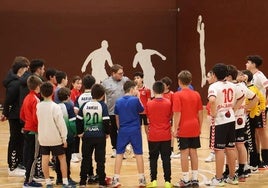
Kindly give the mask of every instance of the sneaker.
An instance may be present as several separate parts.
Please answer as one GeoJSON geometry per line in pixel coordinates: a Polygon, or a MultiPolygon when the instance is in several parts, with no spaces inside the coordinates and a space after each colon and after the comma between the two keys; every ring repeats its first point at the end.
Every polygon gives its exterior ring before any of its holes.
{"type": "Polygon", "coordinates": [[[119,183],[119,178],[113,177],[112,180],[112,187],[117,187],[121,185],[120,181],[119,183]]]}
{"type": "Polygon", "coordinates": [[[214,162],[215,160],[215,154],[211,152],[207,158],[206,157],[205,162],[214,162]]]}
{"type": "Polygon", "coordinates": [[[268,165],[262,162],[258,167],[259,170],[268,170],[268,165]]]}
{"type": "Polygon", "coordinates": [[[181,179],[180,181],[174,184],[174,186],[179,187],[190,187],[191,185],[191,181],[187,181],[187,182],[181,179]]]}
{"type": "Polygon", "coordinates": [[[237,176],[235,176],[232,178],[229,177],[226,179],[226,183],[233,185],[238,185],[238,180],[237,176]]]}
{"type": "Polygon", "coordinates": [[[39,174],[41,175],[34,175],[33,180],[37,182],[41,182],[45,181],[45,178],[43,174],[39,174]]]}
{"type": "Polygon", "coordinates": [[[249,166],[249,168],[252,174],[253,173],[257,173],[258,171],[258,166],[249,166]]]}
{"type": "Polygon", "coordinates": [[[71,162],[76,163],[80,162],[82,160],[78,157],[77,153],[73,153],[72,155],[71,162]]]}
{"type": "Polygon", "coordinates": [[[224,171],[222,175],[223,178],[222,178],[226,184],[226,181],[229,175],[229,172],[225,171],[224,171]]]}
{"type": "Polygon", "coordinates": [[[115,158],[116,156],[116,149],[113,149],[112,153],[111,158],[115,158]]]}
{"type": "Polygon", "coordinates": [[[62,185],[63,183],[62,178],[61,180],[59,179],[56,180],[56,185],[62,185]]]}
{"type": "Polygon", "coordinates": [[[191,180],[192,187],[199,187],[199,180],[191,180]]]}
{"type": "Polygon", "coordinates": [[[40,183],[38,183],[34,181],[30,182],[26,182],[23,184],[23,188],[29,188],[38,187],[42,187],[42,184],[40,183]]]}
{"type": "Polygon", "coordinates": [[[17,168],[16,168],[13,170],[8,169],[8,175],[12,177],[24,177],[25,173],[25,170],[21,170],[17,168]]]}
{"type": "Polygon", "coordinates": [[[107,185],[111,185],[112,181],[112,178],[108,177],[107,178],[106,176],[105,181],[107,185]]]}
{"type": "Polygon", "coordinates": [[[99,176],[97,175],[93,176],[95,175],[90,175],[92,176],[89,176],[88,180],[88,184],[95,184],[99,182],[99,176]]]}
{"type": "Polygon", "coordinates": [[[218,179],[215,177],[213,177],[210,181],[206,182],[205,185],[210,186],[216,186],[223,187],[225,184],[223,180],[224,179],[218,179]]]}
{"type": "Polygon", "coordinates": [[[79,187],[81,188],[85,188],[86,186],[86,181],[82,180],[80,180],[79,187]]]}
{"type": "Polygon", "coordinates": [[[146,180],[144,176],[143,177],[139,179],[139,186],[146,186],[146,180]]]}
{"type": "Polygon", "coordinates": [[[47,183],[46,188],[53,188],[54,187],[53,184],[48,184],[47,183]]]}
{"type": "Polygon", "coordinates": [[[69,185],[77,185],[79,183],[75,181],[71,178],[69,178],[68,181],[69,185]]]}
{"type": "Polygon", "coordinates": [[[26,170],[25,166],[21,165],[23,164],[18,164],[17,168],[21,170],[27,171],[26,170]]]}
{"type": "Polygon", "coordinates": [[[170,182],[166,181],[164,187],[167,188],[172,188],[173,186],[170,182]]]}
{"type": "Polygon", "coordinates": [[[68,184],[69,185],[64,184],[63,183],[62,188],[76,188],[76,185],[72,185],[68,184]]]}
{"type": "Polygon", "coordinates": [[[148,188],[152,188],[157,187],[157,182],[158,181],[154,180],[153,181],[147,184],[146,187],[148,188]]]}
{"type": "Polygon", "coordinates": [[[170,158],[177,159],[181,157],[181,154],[180,153],[174,154],[176,153],[172,152],[170,158]]]}

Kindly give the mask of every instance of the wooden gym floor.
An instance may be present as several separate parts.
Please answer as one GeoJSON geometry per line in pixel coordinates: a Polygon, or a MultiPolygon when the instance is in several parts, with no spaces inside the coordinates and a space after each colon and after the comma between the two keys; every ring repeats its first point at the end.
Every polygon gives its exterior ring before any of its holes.
{"type": "MultiPolygon", "coordinates": [[[[0,187],[11,188],[21,188],[23,184],[24,179],[21,177],[9,177],[7,167],[7,148],[9,137],[9,128],[7,120],[6,122],[0,122],[0,178],[0,187]]],[[[204,160],[208,156],[210,151],[208,147],[209,143],[209,128],[204,117],[204,120],[201,137],[201,147],[198,151],[199,157],[199,175],[200,187],[207,187],[203,184],[212,177],[214,176],[215,172],[215,166],[214,162],[210,163],[205,163],[204,160]]],[[[122,183],[122,187],[138,187],[138,181],[136,163],[135,158],[128,156],[127,160],[123,160],[122,170],[121,168],[120,182],[122,183]]],[[[264,188],[268,187],[268,170],[266,171],[259,171],[258,173],[254,174],[247,178],[246,182],[241,183],[240,182],[238,186],[225,184],[225,187],[236,187],[251,188],[253,187],[264,188]]],[[[115,159],[110,158],[112,152],[109,137],[107,141],[106,164],[106,172],[107,176],[113,176],[113,172],[114,164],[115,159]]],[[[180,165],[180,159],[172,159],[172,183],[178,182],[182,175],[180,165]]],[[[150,180],[150,176],[148,156],[148,146],[146,141],[146,137],[143,129],[143,137],[144,159],[145,173],[148,183],[150,180]]],[[[72,177],[75,181],[79,181],[80,162],[78,163],[71,163],[71,167],[72,177]]],[[[158,169],[158,187],[164,187],[163,173],[161,160],[159,158],[158,169]]],[[[56,177],[54,171],[50,170],[51,175],[56,177]]],[[[177,152],[177,142],[175,142],[175,152],[177,152]]],[[[96,185],[89,185],[86,187],[99,187],[96,185]]],[[[54,187],[60,187],[59,185],[54,187]]]]}

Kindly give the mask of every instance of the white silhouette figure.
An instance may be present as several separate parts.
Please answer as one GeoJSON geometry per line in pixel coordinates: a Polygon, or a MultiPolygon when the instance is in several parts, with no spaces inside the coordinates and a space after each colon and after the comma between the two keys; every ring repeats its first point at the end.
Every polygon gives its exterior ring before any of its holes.
{"type": "Polygon", "coordinates": [[[135,68],[139,62],[144,74],[144,83],[148,88],[152,89],[152,86],[155,81],[155,70],[153,66],[152,65],[151,56],[153,55],[157,55],[161,57],[163,59],[161,60],[166,60],[166,57],[160,53],[155,50],[149,49],[143,49],[142,43],[139,42],[136,44],[136,48],[137,52],[134,58],[133,63],[133,68],[135,68]]]}
{"type": "Polygon", "coordinates": [[[84,73],[89,62],[91,61],[92,75],[93,76],[95,77],[96,81],[96,83],[99,83],[109,76],[107,74],[107,73],[105,69],[105,64],[107,60],[109,66],[111,67],[113,65],[112,61],[111,56],[108,50],[108,42],[105,40],[104,39],[101,43],[101,48],[97,49],[90,53],[83,64],[82,68],[81,69],[82,73],[84,73]]]}
{"type": "Polygon", "coordinates": [[[198,16],[197,27],[197,32],[199,33],[200,37],[199,44],[200,42],[200,58],[201,74],[201,87],[203,87],[206,83],[206,72],[205,63],[206,59],[205,54],[205,48],[204,44],[205,40],[205,28],[204,30],[205,25],[203,21],[202,23],[202,16],[200,15],[198,16]]]}

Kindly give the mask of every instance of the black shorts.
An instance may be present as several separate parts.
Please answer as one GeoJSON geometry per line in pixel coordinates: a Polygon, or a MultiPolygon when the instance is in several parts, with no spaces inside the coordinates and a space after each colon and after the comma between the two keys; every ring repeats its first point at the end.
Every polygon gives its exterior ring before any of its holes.
{"type": "Polygon", "coordinates": [[[176,140],[178,141],[178,146],[180,150],[183,150],[189,148],[196,149],[201,147],[200,141],[200,137],[180,137],[176,140]]]}
{"type": "MultiPolygon", "coordinates": [[[[214,146],[211,148],[217,149],[234,148],[235,146],[235,121],[232,122],[224,124],[218,125],[215,126],[215,134],[214,132],[215,137],[212,136],[211,140],[211,146],[214,146]]],[[[212,134],[213,136],[213,126],[212,128],[212,134]]]]}
{"type": "Polygon", "coordinates": [[[238,129],[235,130],[235,135],[236,139],[235,142],[240,142],[244,143],[245,139],[245,126],[244,128],[238,129]]]}
{"type": "Polygon", "coordinates": [[[253,117],[255,118],[249,118],[249,122],[251,127],[254,128],[263,128],[264,127],[263,124],[263,115],[261,114],[258,116],[253,117]]]}
{"type": "Polygon", "coordinates": [[[140,114],[140,125],[143,125],[148,126],[148,119],[146,114],[140,114]]]}
{"type": "Polygon", "coordinates": [[[59,145],[55,146],[40,146],[40,151],[41,155],[50,155],[50,151],[51,152],[53,156],[58,156],[64,154],[65,154],[65,147],[64,149],[63,145],[59,145]]]}

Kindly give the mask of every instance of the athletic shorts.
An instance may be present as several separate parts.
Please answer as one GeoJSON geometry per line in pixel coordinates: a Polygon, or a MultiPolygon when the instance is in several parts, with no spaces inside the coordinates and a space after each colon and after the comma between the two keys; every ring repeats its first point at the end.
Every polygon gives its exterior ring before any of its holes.
{"type": "Polygon", "coordinates": [[[64,145],[59,145],[55,146],[40,146],[40,151],[41,155],[50,155],[51,152],[53,156],[58,156],[64,154],[65,154],[65,150],[67,150],[62,146],[64,145]]]}
{"type": "Polygon", "coordinates": [[[140,114],[140,125],[143,125],[148,126],[148,119],[146,114],[140,114]]]}
{"type": "Polygon", "coordinates": [[[254,118],[249,118],[249,122],[251,127],[254,128],[263,128],[263,117],[261,113],[259,116],[255,116],[254,118]]]}
{"type": "Polygon", "coordinates": [[[118,154],[122,154],[125,153],[126,146],[129,144],[131,144],[133,149],[134,154],[140,155],[143,154],[142,145],[142,141],[141,130],[137,130],[137,131],[129,133],[127,132],[118,132],[117,141],[116,153],[118,154]]]}
{"type": "Polygon", "coordinates": [[[190,138],[184,137],[180,137],[176,140],[178,141],[178,146],[179,150],[183,150],[189,148],[196,149],[201,147],[200,141],[200,137],[188,137],[190,138]]]}
{"type": "MultiPolygon", "coordinates": [[[[213,137],[212,135],[211,142],[211,146],[213,145],[213,148],[216,149],[234,148],[235,146],[235,121],[232,122],[224,124],[218,125],[215,126],[215,137],[213,141],[213,137]],[[213,142],[214,144],[212,144],[213,142]]],[[[213,129],[212,127],[212,131],[213,133],[213,129]]]]}
{"type": "Polygon", "coordinates": [[[245,139],[245,128],[240,128],[242,129],[236,129],[235,131],[235,135],[236,139],[235,142],[240,142],[244,143],[245,139]]]}

